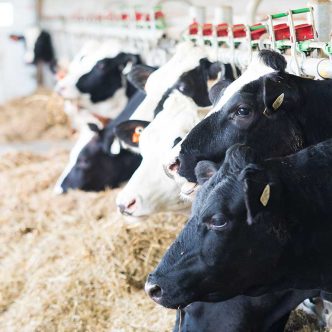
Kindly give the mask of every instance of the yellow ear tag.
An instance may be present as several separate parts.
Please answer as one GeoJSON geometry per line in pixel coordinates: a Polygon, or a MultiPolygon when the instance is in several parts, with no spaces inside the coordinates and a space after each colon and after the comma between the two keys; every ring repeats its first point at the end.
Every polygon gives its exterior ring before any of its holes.
{"type": "Polygon", "coordinates": [[[260,202],[261,202],[263,206],[267,206],[270,196],[270,186],[271,185],[267,184],[264,189],[262,193],[260,198],[260,202]]]}
{"type": "Polygon", "coordinates": [[[140,136],[144,129],[143,127],[139,126],[140,127],[136,127],[134,132],[132,136],[132,142],[135,143],[139,143],[139,140],[140,136]]]}
{"type": "Polygon", "coordinates": [[[272,105],[272,107],[275,111],[280,107],[283,102],[284,98],[284,93],[282,93],[282,94],[278,96],[272,105]]]}

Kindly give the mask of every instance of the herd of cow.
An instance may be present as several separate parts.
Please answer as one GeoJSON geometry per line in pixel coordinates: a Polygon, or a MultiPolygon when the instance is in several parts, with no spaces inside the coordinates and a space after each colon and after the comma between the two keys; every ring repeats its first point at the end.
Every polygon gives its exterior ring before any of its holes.
{"type": "Polygon", "coordinates": [[[319,314],[322,324],[332,324],[332,314],[328,300],[332,300],[332,266],[329,255],[332,233],[330,221],[332,210],[332,130],[332,80],[311,80],[287,74],[284,56],[271,50],[262,50],[236,80],[230,65],[212,61],[206,49],[189,43],[179,44],[173,57],[163,66],[156,68],[145,65],[138,54],[123,51],[117,41],[102,43],[90,42],[85,45],[69,66],[67,74],[57,82],[56,90],[65,100],[65,109],[80,137],[71,151],[68,164],[55,185],[54,191],[59,194],[75,189],[98,191],[110,187],[114,188],[127,181],[118,195],[116,203],[120,212],[129,218],[136,218],[163,211],[181,211],[188,214],[189,220],[154,271],[148,277],[145,287],[146,292],[157,304],[178,310],[174,332],[202,331],[283,331],[291,311],[301,303],[305,309],[319,314]]]}

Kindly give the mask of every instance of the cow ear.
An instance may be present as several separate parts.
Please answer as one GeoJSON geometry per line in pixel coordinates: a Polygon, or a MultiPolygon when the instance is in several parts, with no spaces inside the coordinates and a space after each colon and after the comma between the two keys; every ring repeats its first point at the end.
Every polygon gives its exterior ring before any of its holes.
{"type": "Polygon", "coordinates": [[[124,122],[123,122],[116,126],[115,130],[115,134],[117,137],[119,139],[128,145],[134,147],[138,147],[139,143],[140,136],[143,131],[143,130],[151,123],[147,121],[135,120],[129,120],[124,122]]]}
{"type": "Polygon", "coordinates": [[[214,84],[209,91],[209,98],[212,104],[215,105],[222,96],[225,90],[232,82],[231,80],[221,80],[214,84]]]}
{"type": "Polygon", "coordinates": [[[263,114],[268,117],[272,116],[277,113],[281,110],[289,110],[298,105],[299,99],[299,94],[296,88],[291,83],[288,77],[284,73],[278,72],[280,73],[274,73],[263,77],[263,99],[265,107],[263,114]]]}
{"type": "Polygon", "coordinates": [[[266,171],[260,166],[255,164],[251,164],[244,169],[240,175],[240,180],[243,181],[244,199],[247,211],[247,221],[249,225],[253,224],[257,216],[262,212],[267,209],[270,211],[272,210],[277,213],[281,213],[282,210],[280,202],[280,186],[276,180],[271,181],[268,177],[266,171]]]}
{"type": "Polygon", "coordinates": [[[218,170],[218,166],[216,163],[209,161],[203,160],[205,161],[202,161],[198,162],[195,168],[195,174],[199,185],[201,185],[203,184],[211,178],[218,170]]]}
{"type": "Polygon", "coordinates": [[[135,65],[129,73],[127,77],[128,81],[136,88],[139,90],[145,91],[145,85],[149,76],[158,68],[148,66],[146,65],[135,65]]]}
{"type": "Polygon", "coordinates": [[[249,164],[257,163],[259,159],[257,154],[255,150],[248,146],[243,144],[235,144],[229,148],[226,152],[224,163],[223,162],[224,171],[230,173],[234,174],[238,174],[249,164]]]}
{"type": "Polygon", "coordinates": [[[219,62],[211,62],[206,58],[204,58],[199,61],[200,65],[201,66],[202,66],[207,73],[208,80],[217,80],[218,78],[219,73],[222,71],[222,64],[219,62]]]}
{"type": "Polygon", "coordinates": [[[208,71],[208,75],[210,80],[216,80],[218,79],[218,75],[221,73],[222,69],[222,64],[219,62],[213,62],[209,67],[208,71]]]}

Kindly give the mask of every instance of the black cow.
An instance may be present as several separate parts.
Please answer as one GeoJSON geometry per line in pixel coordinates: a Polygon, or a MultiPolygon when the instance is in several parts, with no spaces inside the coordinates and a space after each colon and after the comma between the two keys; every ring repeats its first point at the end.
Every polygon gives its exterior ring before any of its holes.
{"type": "Polygon", "coordinates": [[[266,75],[245,85],[226,102],[222,109],[212,114],[195,126],[182,143],[177,163],[178,173],[191,182],[196,182],[194,171],[196,164],[201,160],[208,160],[221,163],[225,155],[226,149],[236,143],[244,143],[256,148],[262,156],[269,157],[286,155],[299,150],[311,144],[315,144],[332,136],[332,81],[314,81],[284,73],[285,63],[281,55],[270,51],[266,51],[261,55],[266,62],[271,62],[273,57],[281,59],[274,61],[275,67],[281,70],[272,74],[266,75]]]}
{"type": "Polygon", "coordinates": [[[130,100],[121,114],[105,128],[99,129],[95,124],[90,124],[90,128],[93,132],[91,138],[81,144],[77,142],[78,148],[73,150],[75,154],[71,157],[68,165],[58,180],[54,190],[57,194],[66,192],[70,189],[79,189],[87,191],[99,191],[109,187],[116,188],[123,182],[129,179],[141,162],[141,156],[122,148],[115,136],[115,129],[118,124],[128,119],[133,113],[145,97],[144,93],[138,91],[130,100]]]}
{"type": "Polygon", "coordinates": [[[127,98],[132,97],[136,90],[134,86],[126,80],[122,72],[129,63],[136,64],[142,63],[139,55],[130,54],[121,52],[113,58],[106,58],[99,60],[89,72],[80,77],[76,84],[77,89],[82,93],[86,93],[90,95],[90,99],[92,103],[97,103],[112,98],[119,89],[124,88],[126,89],[125,94],[127,98]]]}
{"type": "MultiPolygon", "coordinates": [[[[317,297],[322,289],[322,298],[326,297],[332,290],[332,268],[330,252],[332,233],[331,215],[332,211],[332,139],[283,158],[262,161],[252,149],[244,145],[236,145],[228,150],[223,166],[206,182],[198,192],[190,220],[167,252],[156,270],[149,276],[146,288],[150,296],[157,302],[165,306],[173,308],[183,307],[195,301],[219,301],[228,299],[241,294],[252,296],[256,296],[280,290],[291,289],[317,290],[317,297]]],[[[201,161],[196,168],[204,168],[196,174],[212,173],[213,165],[201,161]]]]}

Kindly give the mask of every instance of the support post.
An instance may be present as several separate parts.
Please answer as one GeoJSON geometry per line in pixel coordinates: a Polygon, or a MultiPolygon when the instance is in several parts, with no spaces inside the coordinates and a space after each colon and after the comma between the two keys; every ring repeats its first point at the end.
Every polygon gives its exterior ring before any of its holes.
{"type": "Polygon", "coordinates": [[[326,42],[330,40],[331,26],[330,2],[330,1],[328,0],[310,0],[307,5],[313,7],[314,11],[313,13],[314,15],[314,19],[316,28],[318,35],[318,40],[326,42]]]}
{"type": "Polygon", "coordinates": [[[262,0],[250,0],[247,6],[247,10],[246,11],[248,14],[247,18],[247,22],[245,22],[249,25],[253,25],[254,24],[256,19],[256,15],[258,7],[262,0]]]}

